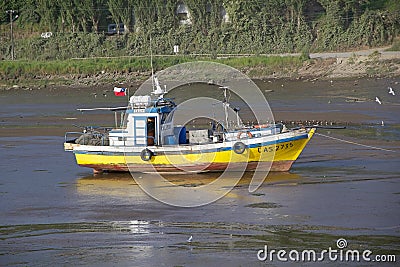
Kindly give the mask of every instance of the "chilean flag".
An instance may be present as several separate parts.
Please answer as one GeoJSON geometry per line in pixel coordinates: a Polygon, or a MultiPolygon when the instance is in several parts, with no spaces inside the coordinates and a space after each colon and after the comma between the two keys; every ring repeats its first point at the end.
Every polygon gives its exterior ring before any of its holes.
{"type": "Polygon", "coordinates": [[[126,96],[126,88],[124,88],[114,87],[114,95],[117,96],[126,96]]]}

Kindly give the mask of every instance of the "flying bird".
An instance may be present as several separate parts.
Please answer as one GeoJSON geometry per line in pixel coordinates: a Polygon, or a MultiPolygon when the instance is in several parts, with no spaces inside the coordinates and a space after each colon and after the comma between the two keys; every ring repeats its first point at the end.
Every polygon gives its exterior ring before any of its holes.
{"type": "Polygon", "coordinates": [[[378,104],[382,104],[382,103],[378,97],[376,97],[375,100],[378,104]]]}
{"type": "Polygon", "coordinates": [[[392,87],[388,87],[389,91],[388,93],[393,95],[394,97],[395,93],[392,87]]]}

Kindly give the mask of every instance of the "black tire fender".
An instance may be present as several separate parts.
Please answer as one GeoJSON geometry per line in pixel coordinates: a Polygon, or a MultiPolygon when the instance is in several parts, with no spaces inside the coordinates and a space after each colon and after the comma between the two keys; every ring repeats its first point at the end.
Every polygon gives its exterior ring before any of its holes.
{"type": "Polygon", "coordinates": [[[236,142],[233,146],[233,148],[232,146],[234,152],[237,154],[243,154],[246,149],[246,145],[242,142],[238,141],[240,142],[236,142]]]}
{"type": "Polygon", "coordinates": [[[147,161],[151,160],[151,159],[154,155],[154,154],[150,149],[146,148],[147,149],[143,149],[140,154],[140,156],[143,161],[147,161]]]}

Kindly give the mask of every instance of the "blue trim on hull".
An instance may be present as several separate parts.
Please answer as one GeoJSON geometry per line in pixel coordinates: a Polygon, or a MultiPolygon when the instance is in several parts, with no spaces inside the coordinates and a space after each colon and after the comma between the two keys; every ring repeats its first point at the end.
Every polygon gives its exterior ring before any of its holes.
{"type": "MultiPolygon", "coordinates": [[[[141,152],[119,152],[99,151],[74,151],[75,154],[91,154],[100,155],[121,156],[139,156],[141,152]]],[[[287,142],[294,141],[302,139],[307,139],[308,137],[308,133],[306,134],[294,137],[282,139],[276,141],[272,141],[260,143],[252,144],[247,147],[251,148],[254,148],[271,145],[274,145],[287,142]]],[[[224,147],[222,148],[218,148],[208,149],[193,151],[170,151],[167,153],[171,155],[178,154],[189,154],[204,153],[208,153],[224,151],[228,151],[232,150],[232,147],[224,147]]]]}

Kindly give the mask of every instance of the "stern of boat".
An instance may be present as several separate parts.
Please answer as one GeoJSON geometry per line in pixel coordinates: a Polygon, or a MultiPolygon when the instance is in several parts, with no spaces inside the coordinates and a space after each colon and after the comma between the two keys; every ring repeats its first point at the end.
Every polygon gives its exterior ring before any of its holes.
{"type": "Polygon", "coordinates": [[[73,143],[65,142],[64,145],[64,151],[73,151],[75,147],[81,146],[78,144],[73,143]]]}

